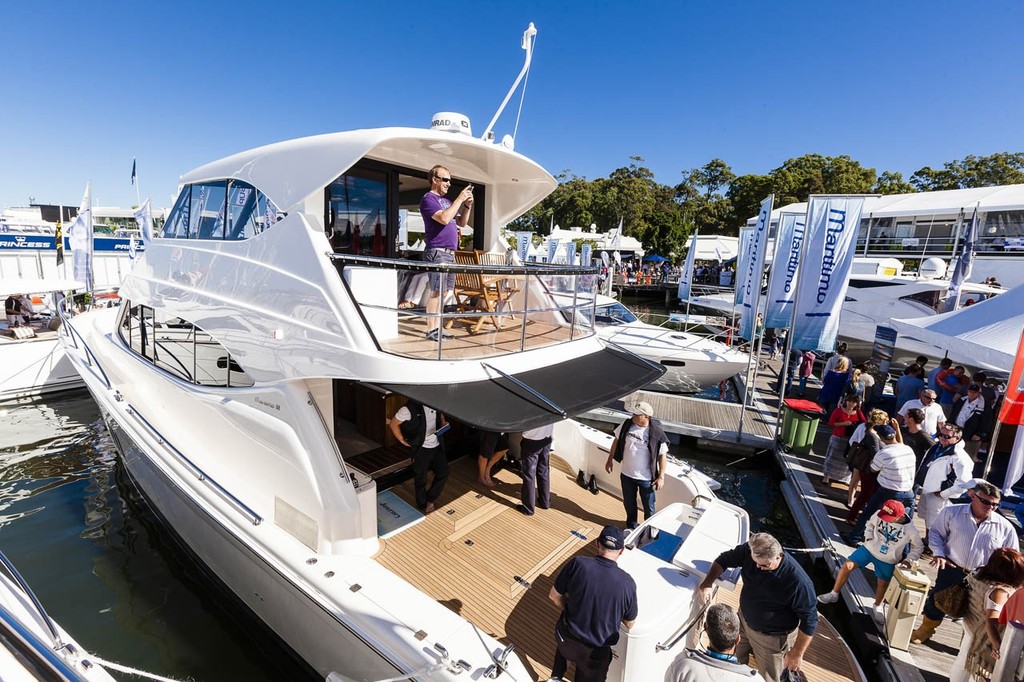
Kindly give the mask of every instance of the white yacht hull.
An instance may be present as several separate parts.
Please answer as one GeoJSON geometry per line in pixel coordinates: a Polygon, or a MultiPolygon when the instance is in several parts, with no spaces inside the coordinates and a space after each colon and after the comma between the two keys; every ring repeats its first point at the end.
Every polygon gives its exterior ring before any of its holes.
{"type": "Polygon", "coordinates": [[[0,339],[0,402],[50,394],[84,388],[84,383],[72,364],[67,358],[61,345],[55,336],[47,338],[16,340],[0,339]]]}
{"type": "MultiPolygon", "coordinates": [[[[105,334],[115,310],[80,315],[71,321],[78,333],[69,354],[102,412],[127,471],[146,501],[206,569],[321,677],[336,673],[358,680],[384,679],[407,673],[424,680],[467,679],[441,664],[442,656],[432,647],[443,642],[454,661],[469,659],[472,673],[478,679],[504,647],[376,562],[366,545],[348,544],[353,550],[330,553],[311,549],[285,528],[282,509],[278,496],[268,504],[257,495],[236,495],[243,484],[225,472],[249,461],[250,475],[276,477],[258,457],[267,453],[283,455],[302,437],[294,423],[282,431],[273,426],[257,439],[265,452],[247,452],[239,433],[260,431],[260,423],[277,421],[245,404],[246,396],[231,398],[213,392],[184,390],[163,373],[144,370],[119,343],[116,334],[105,334]],[[200,453],[195,446],[182,446],[196,461],[175,448],[199,432],[206,445],[200,453]],[[215,467],[234,456],[240,458],[220,471],[215,467]],[[245,496],[259,512],[239,501],[245,496]],[[149,404],[149,413],[135,407],[149,404]],[[223,489],[216,480],[229,481],[223,489]]],[[[510,656],[508,679],[528,679],[528,673],[518,658],[510,656]]],[[[287,400],[296,398],[288,390],[257,393],[283,401],[275,406],[288,412],[287,400]]],[[[377,491],[371,479],[360,480],[361,490],[375,503],[377,491]]],[[[282,481],[280,495],[288,488],[282,481]]]]}
{"type": "Polygon", "coordinates": [[[666,368],[665,373],[649,385],[664,392],[693,393],[708,387],[712,387],[746,369],[748,362],[747,354],[719,343],[690,334],[639,323],[625,325],[598,327],[599,335],[611,343],[666,368]]]}
{"type": "Polygon", "coordinates": [[[323,674],[338,670],[357,679],[380,679],[396,675],[399,671],[326,607],[290,578],[278,570],[193,500],[184,489],[168,478],[152,458],[119,427],[118,420],[108,410],[104,410],[107,424],[121,454],[123,464],[135,484],[146,500],[197,559],[248,608],[314,669],[323,674]]]}

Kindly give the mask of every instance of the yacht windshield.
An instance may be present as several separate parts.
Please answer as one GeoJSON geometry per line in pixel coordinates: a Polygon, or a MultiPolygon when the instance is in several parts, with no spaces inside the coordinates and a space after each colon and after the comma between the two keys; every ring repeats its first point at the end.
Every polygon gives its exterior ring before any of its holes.
{"type": "Polygon", "coordinates": [[[612,304],[602,305],[597,307],[595,321],[599,325],[615,325],[626,324],[634,322],[638,319],[633,313],[620,303],[610,303],[612,304]]]}

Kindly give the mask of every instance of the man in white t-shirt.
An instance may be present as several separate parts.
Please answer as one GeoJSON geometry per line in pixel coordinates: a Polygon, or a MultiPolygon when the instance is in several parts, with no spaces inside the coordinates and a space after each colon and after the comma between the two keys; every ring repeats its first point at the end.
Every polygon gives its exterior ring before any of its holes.
{"type": "Polygon", "coordinates": [[[613,472],[613,462],[621,462],[620,479],[626,516],[626,529],[637,528],[637,496],[639,496],[645,520],[655,512],[655,492],[664,485],[664,478],[667,462],[668,440],[658,421],[653,419],[653,408],[648,402],[637,402],[632,409],[632,417],[621,425],[611,446],[605,468],[608,473],[613,472]]]}
{"type": "Polygon", "coordinates": [[[412,468],[414,475],[414,486],[417,506],[426,513],[434,512],[436,500],[440,497],[449,474],[448,465],[442,436],[448,425],[443,413],[436,411],[432,408],[410,400],[407,404],[399,409],[390,423],[390,428],[396,439],[404,445],[411,448],[412,468]],[[427,489],[428,471],[433,471],[433,481],[427,489]]]}
{"type": "Polygon", "coordinates": [[[924,414],[924,420],[921,425],[923,430],[934,439],[939,430],[945,424],[945,414],[942,408],[936,401],[937,392],[929,388],[921,391],[919,399],[907,401],[897,413],[900,421],[904,423],[907,412],[914,408],[921,409],[924,414]]]}

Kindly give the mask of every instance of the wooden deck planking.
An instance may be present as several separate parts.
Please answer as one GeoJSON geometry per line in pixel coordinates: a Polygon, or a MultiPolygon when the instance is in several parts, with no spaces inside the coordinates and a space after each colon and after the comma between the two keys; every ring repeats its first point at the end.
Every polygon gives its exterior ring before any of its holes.
{"type": "MultiPolygon", "coordinates": [[[[568,326],[531,320],[525,325],[525,335],[521,322],[509,325],[500,330],[496,330],[489,326],[483,327],[479,333],[472,333],[467,325],[459,324],[443,331],[453,336],[441,344],[441,360],[455,360],[491,357],[520,352],[522,344],[526,350],[562,343],[569,340],[570,330],[568,326]]],[[[427,318],[402,316],[398,324],[399,336],[383,340],[379,343],[385,352],[415,358],[438,359],[438,343],[425,338],[427,318]]],[[[579,338],[578,328],[575,338],[579,338]]]]}
{"type": "MultiPolygon", "coordinates": [[[[384,541],[376,560],[439,602],[446,605],[503,642],[515,642],[519,654],[536,679],[547,679],[554,656],[553,627],[559,613],[547,597],[556,574],[568,559],[578,554],[593,555],[595,534],[607,523],[623,523],[622,501],[602,491],[596,496],[575,484],[575,476],[558,457],[552,457],[552,507],[528,518],[514,509],[519,500],[519,476],[505,469],[492,477],[499,483],[495,489],[484,489],[476,483],[475,457],[453,462],[450,477],[438,509],[421,522],[384,541]],[[517,575],[532,584],[529,588],[514,579],[517,575]],[[574,530],[585,536],[586,540],[571,534],[574,530]]],[[[847,680],[855,677],[849,656],[834,630],[823,621],[806,660],[806,671],[810,680],[847,680]]],[[[413,503],[412,481],[392,489],[406,501],[413,503]]],[[[737,607],[739,594],[719,590],[720,599],[737,607]]]]}

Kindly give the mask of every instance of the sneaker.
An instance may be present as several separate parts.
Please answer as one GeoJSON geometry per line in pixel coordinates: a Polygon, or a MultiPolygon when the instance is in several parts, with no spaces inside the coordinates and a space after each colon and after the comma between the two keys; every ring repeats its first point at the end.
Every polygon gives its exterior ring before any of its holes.
{"type": "Polygon", "coordinates": [[[429,331],[424,335],[426,339],[433,342],[437,342],[440,334],[441,339],[445,340],[455,338],[452,334],[441,332],[438,328],[433,330],[429,331]]]}
{"type": "Polygon", "coordinates": [[[829,604],[836,603],[839,598],[839,594],[835,592],[830,591],[829,593],[822,594],[817,597],[817,602],[824,604],[829,604]]]}

